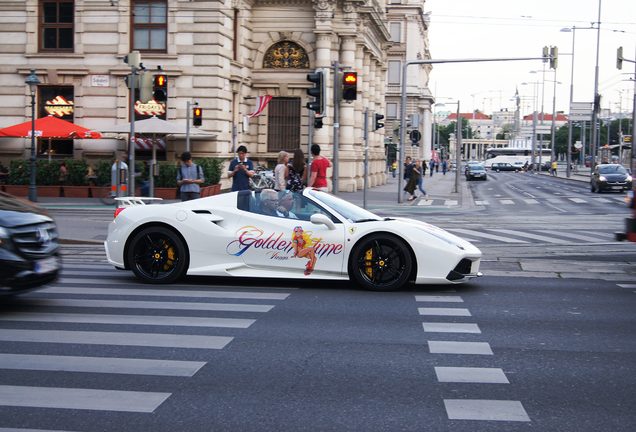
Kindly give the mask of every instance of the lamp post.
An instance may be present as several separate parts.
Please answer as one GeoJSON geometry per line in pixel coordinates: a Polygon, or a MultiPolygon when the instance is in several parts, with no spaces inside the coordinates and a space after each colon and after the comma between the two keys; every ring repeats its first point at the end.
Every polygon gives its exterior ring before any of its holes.
{"type": "Polygon", "coordinates": [[[37,87],[41,82],[35,74],[35,69],[31,69],[31,74],[26,78],[25,82],[29,87],[31,97],[32,117],[31,140],[30,174],[30,185],[28,195],[29,201],[33,202],[37,202],[36,175],[36,157],[35,134],[35,98],[37,87]]]}

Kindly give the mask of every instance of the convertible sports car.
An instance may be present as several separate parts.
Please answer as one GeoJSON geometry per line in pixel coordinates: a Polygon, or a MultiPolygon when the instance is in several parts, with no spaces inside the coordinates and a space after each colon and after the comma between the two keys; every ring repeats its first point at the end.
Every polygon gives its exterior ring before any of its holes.
{"type": "Polygon", "coordinates": [[[409,281],[419,284],[443,284],[460,283],[481,275],[479,271],[481,251],[468,242],[432,225],[409,219],[380,217],[333,195],[313,189],[306,189],[301,193],[283,192],[277,201],[274,190],[233,192],[180,203],[163,205],[145,205],[141,199],[132,198],[124,199],[116,217],[109,225],[109,233],[105,245],[108,260],[115,268],[132,270],[138,278],[147,283],[171,283],[185,275],[257,277],[333,280],[355,280],[369,290],[396,290],[409,281]]]}

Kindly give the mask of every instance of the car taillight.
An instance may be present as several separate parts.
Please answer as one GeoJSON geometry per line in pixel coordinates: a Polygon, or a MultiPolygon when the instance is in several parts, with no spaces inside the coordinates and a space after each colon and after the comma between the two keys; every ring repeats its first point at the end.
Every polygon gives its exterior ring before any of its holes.
{"type": "Polygon", "coordinates": [[[114,215],[114,219],[126,208],[124,207],[120,207],[116,209],[114,215]]]}

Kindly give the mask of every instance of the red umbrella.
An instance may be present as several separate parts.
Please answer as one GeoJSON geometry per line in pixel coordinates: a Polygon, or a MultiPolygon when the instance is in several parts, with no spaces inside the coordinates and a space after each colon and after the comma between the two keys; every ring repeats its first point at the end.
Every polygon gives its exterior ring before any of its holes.
{"type": "MultiPolygon", "coordinates": [[[[43,138],[60,138],[73,139],[86,138],[97,139],[101,138],[101,134],[91,130],[58,118],[53,116],[46,117],[35,119],[35,136],[43,138]]],[[[33,128],[31,120],[23,123],[0,129],[0,136],[9,137],[31,137],[33,128]]]]}

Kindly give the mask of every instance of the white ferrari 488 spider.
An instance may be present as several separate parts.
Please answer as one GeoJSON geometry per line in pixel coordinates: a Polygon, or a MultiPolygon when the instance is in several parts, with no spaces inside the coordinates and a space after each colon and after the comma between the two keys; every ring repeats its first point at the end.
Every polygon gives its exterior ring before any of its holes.
{"type": "Polygon", "coordinates": [[[284,278],[334,280],[352,280],[371,290],[396,290],[409,281],[419,284],[451,284],[464,282],[481,274],[479,270],[481,252],[469,242],[429,224],[405,218],[383,218],[333,195],[313,189],[306,189],[301,193],[267,190],[233,192],[180,203],[161,205],[146,205],[138,198],[125,199],[109,229],[105,245],[108,261],[117,268],[131,270],[141,280],[148,283],[170,283],[186,275],[284,278]]]}

